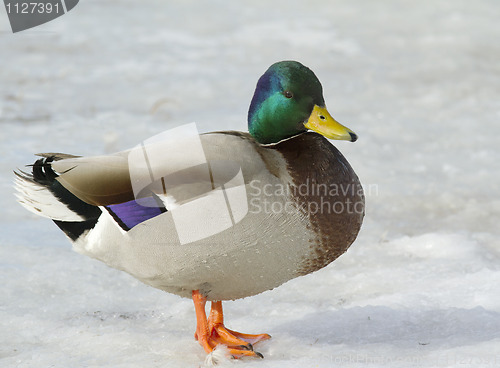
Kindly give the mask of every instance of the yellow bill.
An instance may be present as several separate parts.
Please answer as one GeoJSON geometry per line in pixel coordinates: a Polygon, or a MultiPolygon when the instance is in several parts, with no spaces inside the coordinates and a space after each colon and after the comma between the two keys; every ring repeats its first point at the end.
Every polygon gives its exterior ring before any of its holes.
{"type": "Polygon", "coordinates": [[[354,142],[358,139],[357,135],[349,129],[336,121],[330,114],[325,107],[321,107],[316,104],[310,116],[307,121],[304,125],[307,129],[314,131],[320,134],[329,139],[342,140],[346,140],[354,142]]]}

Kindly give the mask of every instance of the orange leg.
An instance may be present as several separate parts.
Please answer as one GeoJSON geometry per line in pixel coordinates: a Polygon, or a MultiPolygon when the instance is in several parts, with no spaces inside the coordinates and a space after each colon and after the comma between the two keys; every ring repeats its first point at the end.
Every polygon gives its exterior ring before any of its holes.
{"type": "Polygon", "coordinates": [[[244,356],[264,357],[260,353],[253,351],[253,344],[263,340],[269,339],[271,336],[267,334],[252,335],[244,334],[227,329],[223,323],[223,314],[221,301],[213,301],[208,319],[205,312],[206,298],[197,290],[193,290],[192,297],[194,302],[197,320],[197,327],[195,337],[208,354],[218,345],[222,344],[227,346],[230,354],[237,358],[244,356]]]}

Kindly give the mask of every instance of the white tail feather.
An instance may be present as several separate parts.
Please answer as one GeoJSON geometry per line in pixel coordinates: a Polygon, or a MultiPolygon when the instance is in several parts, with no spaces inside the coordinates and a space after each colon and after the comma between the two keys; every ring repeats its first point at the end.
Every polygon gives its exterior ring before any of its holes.
{"type": "Polygon", "coordinates": [[[65,204],[59,201],[48,188],[31,180],[30,179],[18,176],[15,180],[15,189],[19,192],[15,194],[19,203],[28,210],[38,215],[60,221],[68,221],[72,222],[86,220],[82,216],[68,208],[65,204]]]}

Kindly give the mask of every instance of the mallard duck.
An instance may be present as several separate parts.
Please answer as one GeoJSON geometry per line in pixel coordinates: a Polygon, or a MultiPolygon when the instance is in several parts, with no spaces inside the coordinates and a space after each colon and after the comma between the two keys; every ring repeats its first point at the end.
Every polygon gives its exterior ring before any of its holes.
{"type": "Polygon", "coordinates": [[[127,272],[146,284],[173,294],[194,299],[197,323],[195,337],[208,354],[219,345],[225,345],[232,357],[263,356],[252,348],[254,343],[271,338],[269,334],[244,334],[224,327],[222,301],[248,297],[274,288],[291,279],[311,273],[326,266],[346,251],[358,235],[364,215],[364,194],[357,176],[345,158],[327,139],[356,141],[356,134],[336,121],[326,109],[320,81],[310,69],[295,61],[282,61],[274,64],[259,78],[248,114],[248,132],[224,131],[190,135],[191,128],[179,132],[169,131],[161,138],[127,151],[105,156],[81,157],[57,153],[40,154],[29,173],[18,170],[16,180],[18,201],[31,212],[50,218],[66,234],[77,252],[97,259],[112,267],[127,272]],[[212,302],[208,319],[205,308],[207,301],[212,302]],[[152,168],[163,173],[159,175],[152,172],[152,168]]]}

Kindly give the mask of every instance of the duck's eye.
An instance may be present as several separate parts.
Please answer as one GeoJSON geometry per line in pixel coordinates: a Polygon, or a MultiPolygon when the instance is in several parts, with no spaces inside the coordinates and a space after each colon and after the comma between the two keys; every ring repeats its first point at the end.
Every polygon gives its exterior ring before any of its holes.
{"type": "Polygon", "coordinates": [[[283,95],[288,99],[292,98],[293,97],[293,93],[291,91],[287,90],[283,92],[283,95]]]}

